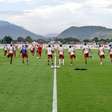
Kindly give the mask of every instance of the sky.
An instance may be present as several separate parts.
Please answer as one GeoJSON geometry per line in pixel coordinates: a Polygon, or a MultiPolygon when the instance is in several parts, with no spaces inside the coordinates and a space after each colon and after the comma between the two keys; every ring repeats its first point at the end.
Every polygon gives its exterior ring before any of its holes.
{"type": "Polygon", "coordinates": [[[80,26],[89,25],[103,26],[107,27],[112,28],[112,0],[0,0],[0,20],[8,21],[12,23],[16,24],[25,28],[29,30],[38,34],[44,35],[56,33],[59,33],[67,28],[71,26],[80,26]]]}

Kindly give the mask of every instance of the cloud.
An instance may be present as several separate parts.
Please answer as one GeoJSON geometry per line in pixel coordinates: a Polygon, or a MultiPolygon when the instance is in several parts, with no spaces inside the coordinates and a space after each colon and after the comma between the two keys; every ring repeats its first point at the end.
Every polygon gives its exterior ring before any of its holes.
{"type": "MultiPolygon", "coordinates": [[[[7,20],[13,23],[23,26],[28,29],[37,33],[45,34],[54,32],[55,33],[60,32],[70,26],[91,25],[100,25],[105,26],[112,27],[112,10],[110,6],[112,5],[112,1],[110,0],[68,0],[46,0],[48,1],[42,0],[37,0],[39,1],[31,0],[33,1],[28,0],[24,0],[24,1],[29,2],[28,7],[25,8],[14,13],[12,10],[13,13],[9,13],[9,15],[4,15],[7,13],[2,13],[2,17],[3,15],[6,21],[7,20]]],[[[18,1],[22,1],[20,0],[16,0],[16,2],[18,1]]],[[[2,0],[0,0],[0,1],[4,1],[2,0]]],[[[10,1],[12,0],[8,0],[10,1]]],[[[11,12],[10,10],[9,12],[11,12]]],[[[0,14],[1,16],[1,12],[0,14]]]]}
{"type": "Polygon", "coordinates": [[[0,1],[2,3],[6,3],[7,4],[7,3],[11,3],[24,2],[31,2],[33,0],[7,0],[8,1],[6,2],[6,0],[1,0],[0,1]]]}

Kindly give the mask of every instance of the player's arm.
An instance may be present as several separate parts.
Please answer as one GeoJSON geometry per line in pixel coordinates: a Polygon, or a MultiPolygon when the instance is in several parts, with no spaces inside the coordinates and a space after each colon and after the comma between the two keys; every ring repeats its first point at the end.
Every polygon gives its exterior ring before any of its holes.
{"type": "Polygon", "coordinates": [[[47,49],[45,49],[45,54],[47,54],[47,49]]]}
{"type": "Polygon", "coordinates": [[[68,53],[70,56],[70,49],[68,49],[68,53]]]}
{"type": "Polygon", "coordinates": [[[100,55],[100,50],[98,48],[98,55],[100,55]]]}

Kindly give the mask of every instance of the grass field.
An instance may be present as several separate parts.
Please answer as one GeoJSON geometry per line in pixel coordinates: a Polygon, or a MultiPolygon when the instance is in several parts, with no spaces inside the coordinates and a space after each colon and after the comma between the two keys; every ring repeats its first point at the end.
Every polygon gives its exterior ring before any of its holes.
{"type": "Polygon", "coordinates": [[[19,58],[15,59],[12,65],[9,64],[9,60],[5,57],[2,56],[2,52],[1,51],[0,58],[0,112],[51,112],[52,96],[52,72],[49,66],[45,66],[47,65],[47,61],[46,58],[42,58],[41,60],[36,59],[36,57],[34,57],[30,56],[30,63],[29,65],[25,64],[22,64],[20,59],[19,58]]]}
{"type": "MultiPolygon", "coordinates": [[[[99,59],[96,51],[93,55],[93,58],[89,60],[88,64],[87,65],[81,64],[83,60],[80,52],[78,52],[77,61],[76,59],[76,64],[73,65],[75,66],[70,66],[69,64],[69,60],[66,60],[65,65],[65,66],[58,70],[58,108],[59,112],[112,112],[112,107],[111,109],[112,103],[112,65],[110,64],[108,56],[106,56],[106,61],[105,59],[104,65],[99,65],[99,59]],[[73,69],[78,67],[89,69],[85,71],[77,71],[73,69]]],[[[66,57],[67,59],[67,56],[66,57]]]]}
{"type": "MultiPolygon", "coordinates": [[[[80,51],[78,51],[77,54],[77,59],[75,64],[71,66],[69,60],[67,52],[66,51],[65,58],[65,65],[60,68],[57,73],[58,99],[58,112],[110,112],[112,111],[111,107],[112,103],[112,65],[110,64],[108,56],[107,55],[105,60],[104,65],[100,65],[99,62],[98,57],[96,51],[93,55],[93,58],[89,60],[88,64],[87,65],[83,64],[84,62],[80,51]],[[78,67],[84,68],[88,69],[84,71],[79,71],[73,70],[78,67]]],[[[1,50],[0,53],[0,112],[52,112],[52,92],[53,84],[52,86],[53,78],[53,73],[51,68],[47,64],[47,55],[46,57],[44,52],[41,60],[37,59],[35,55],[35,57],[30,56],[30,63],[29,65],[25,64],[22,64],[20,59],[19,56],[15,59],[12,65],[9,64],[9,60],[5,57],[3,55],[1,50]]]]}

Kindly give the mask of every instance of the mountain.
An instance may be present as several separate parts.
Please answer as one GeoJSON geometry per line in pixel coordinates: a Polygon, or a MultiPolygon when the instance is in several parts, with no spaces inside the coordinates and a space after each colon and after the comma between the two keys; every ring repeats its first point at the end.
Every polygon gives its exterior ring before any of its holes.
{"type": "Polygon", "coordinates": [[[104,38],[112,38],[112,29],[100,26],[87,26],[77,27],[73,26],[65,30],[57,36],[59,37],[57,38],[64,38],[71,37],[81,39],[91,39],[95,37],[104,38]]]}
{"type": "Polygon", "coordinates": [[[44,39],[44,37],[40,35],[38,35],[34,33],[32,33],[32,32],[25,29],[21,27],[10,23],[6,21],[0,21],[0,39],[7,35],[12,37],[13,39],[17,39],[19,37],[23,37],[24,38],[28,36],[29,36],[33,39],[44,39]]]}
{"type": "Polygon", "coordinates": [[[44,37],[51,38],[56,37],[60,34],[54,33],[52,34],[48,34],[44,37]]]}

